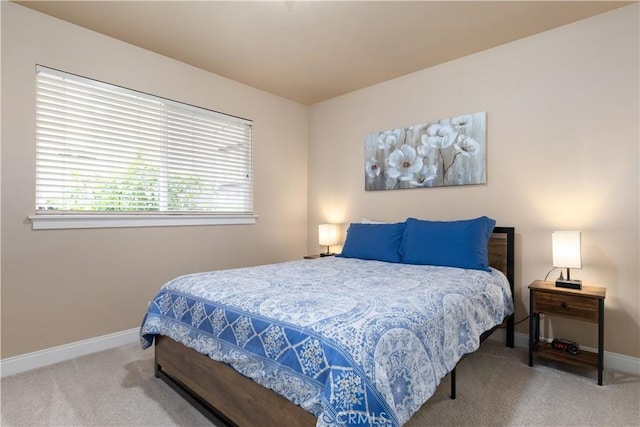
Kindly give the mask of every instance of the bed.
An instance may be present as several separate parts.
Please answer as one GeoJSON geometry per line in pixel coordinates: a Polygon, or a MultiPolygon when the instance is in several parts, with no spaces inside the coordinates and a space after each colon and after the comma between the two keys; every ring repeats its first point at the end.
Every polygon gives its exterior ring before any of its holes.
{"type": "MultiPolygon", "coordinates": [[[[370,258],[371,230],[387,230],[373,240],[379,248],[391,240],[390,248],[404,247],[404,259],[411,259],[410,236],[425,238],[424,230],[416,227],[408,237],[408,221],[394,227],[350,227],[342,256],[185,275],[166,283],[150,303],[140,330],[143,349],[155,344],[155,373],[214,422],[243,426],[329,426],[338,425],[399,426],[405,423],[433,393],[444,376],[454,372],[458,360],[477,349],[480,343],[501,324],[507,325],[507,345],[513,347],[514,228],[483,222],[485,268],[465,268],[443,265],[431,265],[415,259],[408,263],[370,258]],[[364,228],[366,238],[349,248],[349,239],[364,228]],[[357,256],[348,256],[355,247],[357,256]]],[[[450,246],[459,251],[461,243],[454,238],[450,246]]],[[[385,258],[386,248],[376,254],[372,258],[385,258]]],[[[455,376],[452,376],[452,397],[455,397],[455,376]]],[[[433,255],[440,256],[444,249],[440,248],[433,255]]]]}

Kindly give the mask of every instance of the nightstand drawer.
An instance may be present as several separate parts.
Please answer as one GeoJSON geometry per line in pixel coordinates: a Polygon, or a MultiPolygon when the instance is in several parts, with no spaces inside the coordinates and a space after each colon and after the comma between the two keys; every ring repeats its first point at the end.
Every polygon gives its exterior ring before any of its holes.
{"type": "Polygon", "coordinates": [[[598,322],[598,300],[593,298],[563,294],[540,291],[536,291],[534,298],[534,311],[540,313],[553,314],[587,321],[598,322]]]}

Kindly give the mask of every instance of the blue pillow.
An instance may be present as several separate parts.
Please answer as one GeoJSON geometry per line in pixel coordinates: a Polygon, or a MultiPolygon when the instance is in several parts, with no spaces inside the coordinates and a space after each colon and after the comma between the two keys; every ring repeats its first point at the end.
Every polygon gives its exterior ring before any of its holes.
{"type": "Polygon", "coordinates": [[[342,257],[391,262],[397,263],[401,261],[399,250],[400,243],[402,239],[405,223],[381,224],[371,224],[351,223],[347,231],[346,241],[343,246],[342,253],[336,256],[342,257]]]}
{"type": "Polygon", "coordinates": [[[446,266],[490,271],[488,263],[488,251],[487,246],[496,222],[490,218],[484,216],[475,219],[452,221],[428,221],[411,218],[407,219],[400,248],[402,263],[412,264],[446,266]]]}

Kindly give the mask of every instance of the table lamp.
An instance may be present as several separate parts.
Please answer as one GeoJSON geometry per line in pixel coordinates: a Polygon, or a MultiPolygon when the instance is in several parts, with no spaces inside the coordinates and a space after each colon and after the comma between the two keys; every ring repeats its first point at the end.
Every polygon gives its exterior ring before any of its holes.
{"type": "Polygon", "coordinates": [[[562,268],[566,268],[566,278],[564,278],[561,271],[559,278],[555,282],[557,287],[576,289],[581,289],[582,284],[581,280],[572,280],[570,276],[570,268],[581,268],[581,235],[580,231],[556,231],[552,233],[552,240],[553,262],[554,267],[562,268]]]}
{"type": "Polygon", "coordinates": [[[319,227],[319,245],[327,247],[326,253],[321,253],[320,256],[330,256],[335,255],[335,253],[331,253],[328,248],[332,245],[335,245],[339,243],[339,229],[338,224],[320,224],[319,227]]]}

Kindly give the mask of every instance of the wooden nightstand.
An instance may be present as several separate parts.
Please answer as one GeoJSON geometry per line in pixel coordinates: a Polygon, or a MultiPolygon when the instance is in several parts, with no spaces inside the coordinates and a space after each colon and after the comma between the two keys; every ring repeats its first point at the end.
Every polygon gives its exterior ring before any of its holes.
{"type": "Polygon", "coordinates": [[[594,286],[583,286],[581,290],[556,287],[554,282],[535,281],[529,285],[530,295],[529,350],[529,366],[533,366],[533,356],[539,357],[566,363],[582,367],[595,367],[598,371],[598,385],[602,385],[604,345],[604,303],[606,288],[594,286]],[[598,353],[582,351],[575,355],[553,349],[549,343],[540,342],[539,329],[540,314],[544,314],[579,320],[598,324],[598,353]]]}
{"type": "Polygon", "coordinates": [[[329,255],[321,254],[317,254],[307,255],[302,258],[306,259],[316,259],[325,257],[330,256],[336,256],[333,253],[329,255]]]}

